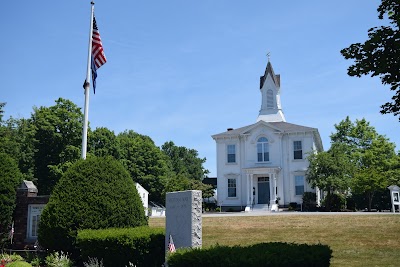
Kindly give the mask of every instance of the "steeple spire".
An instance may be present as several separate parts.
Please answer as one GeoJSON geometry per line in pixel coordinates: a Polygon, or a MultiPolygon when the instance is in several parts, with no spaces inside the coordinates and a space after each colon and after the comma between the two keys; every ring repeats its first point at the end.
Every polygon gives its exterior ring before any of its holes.
{"type": "Polygon", "coordinates": [[[269,122],[286,121],[281,107],[280,94],[280,74],[275,74],[272,65],[270,61],[270,52],[267,53],[268,61],[264,75],[260,77],[260,89],[262,96],[261,108],[258,116],[257,121],[261,120],[269,122]]]}

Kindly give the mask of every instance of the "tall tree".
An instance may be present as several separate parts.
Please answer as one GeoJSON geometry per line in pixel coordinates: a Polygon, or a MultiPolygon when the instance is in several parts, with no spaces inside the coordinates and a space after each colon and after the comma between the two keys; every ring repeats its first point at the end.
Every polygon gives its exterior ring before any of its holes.
{"type": "Polygon", "coordinates": [[[395,145],[383,136],[379,135],[371,141],[371,145],[366,149],[360,152],[361,156],[359,158],[358,166],[359,166],[358,170],[355,174],[352,183],[352,189],[355,193],[364,194],[368,202],[368,210],[372,210],[372,202],[376,192],[385,191],[390,184],[390,173],[394,170],[396,162],[395,145]]]}
{"type": "Polygon", "coordinates": [[[98,127],[93,132],[89,132],[88,139],[88,152],[98,157],[111,156],[115,158],[115,159],[119,159],[120,157],[119,145],[118,140],[114,132],[105,127],[98,127]]]}
{"type": "Polygon", "coordinates": [[[120,148],[120,161],[129,172],[133,180],[143,186],[149,193],[149,199],[156,202],[163,203],[165,202],[164,188],[166,184],[166,178],[170,171],[168,167],[166,157],[154,143],[150,137],[136,133],[131,130],[119,134],[117,137],[120,148]]]}
{"type": "MultiPolygon", "coordinates": [[[[6,120],[0,119],[0,152],[6,153],[16,161],[23,176],[27,180],[34,180],[33,171],[34,167],[33,160],[33,150],[34,152],[33,142],[34,132],[30,120],[24,119],[16,119],[11,117],[6,120]]],[[[0,109],[4,109],[5,103],[0,103],[0,109]]]]}
{"type": "Polygon", "coordinates": [[[214,190],[212,186],[212,185],[205,184],[198,180],[190,179],[185,176],[186,175],[181,174],[171,173],[168,177],[165,187],[164,192],[165,195],[168,192],[178,191],[193,190],[198,190],[202,191],[202,197],[205,198],[209,198],[213,196],[214,194],[214,190]]]}
{"type": "Polygon", "coordinates": [[[203,167],[203,165],[207,158],[198,158],[198,151],[194,149],[189,149],[185,147],[181,146],[177,146],[171,141],[164,143],[161,148],[164,154],[168,157],[171,164],[172,169],[175,173],[183,175],[187,178],[201,181],[209,171],[203,167]]]}
{"type": "Polygon", "coordinates": [[[317,187],[325,192],[326,192],[326,209],[330,211],[333,193],[339,193],[343,194],[349,189],[352,175],[354,171],[350,156],[347,152],[348,150],[345,144],[333,144],[329,150],[325,152],[315,153],[309,155],[308,159],[310,163],[306,173],[307,180],[313,188],[317,187]]]}
{"type": "Polygon", "coordinates": [[[333,189],[337,191],[351,189],[351,192],[358,194],[364,194],[368,202],[368,209],[370,210],[374,195],[380,191],[384,191],[397,172],[397,165],[398,160],[395,151],[395,145],[389,141],[386,137],[381,135],[364,119],[352,121],[347,116],[346,119],[335,125],[336,132],[331,135],[331,149],[325,153],[335,155],[335,159],[324,154],[325,152],[315,155],[310,155],[310,166],[308,170],[309,179],[311,179],[311,185],[315,184],[326,191],[325,184],[334,184],[342,186],[333,189]],[[346,183],[341,183],[343,179],[345,178],[346,183]]]}
{"type": "Polygon", "coordinates": [[[40,194],[50,194],[57,181],[59,180],[63,172],[74,162],[80,158],[82,126],[83,116],[80,109],[72,101],[61,98],[59,98],[54,106],[46,107],[34,108],[34,112],[31,117],[35,132],[34,137],[34,145],[35,149],[34,154],[34,159],[35,169],[34,174],[38,181],[38,189],[40,194]]]}
{"type": "Polygon", "coordinates": [[[400,2],[397,0],[383,0],[378,8],[378,18],[382,20],[387,17],[391,25],[375,27],[368,30],[368,35],[369,39],[363,43],[356,43],[351,45],[347,48],[340,50],[345,59],[353,59],[355,63],[348,68],[348,75],[360,77],[363,75],[379,76],[383,84],[389,85],[391,90],[395,92],[391,102],[387,102],[381,106],[381,114],[393,113],[395,116],[400,114],[400,77],[399,73],[400,65],[400,32],[399,28],[400,24],[400,2]]]}

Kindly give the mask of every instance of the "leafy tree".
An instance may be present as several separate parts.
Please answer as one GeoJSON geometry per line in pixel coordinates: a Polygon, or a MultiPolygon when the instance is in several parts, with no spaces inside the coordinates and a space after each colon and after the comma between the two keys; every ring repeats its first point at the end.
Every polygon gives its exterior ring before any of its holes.
{"type": "Polygon", "coordinates": [[[17,161],[19,160],[19,154],[20,148],[19,150],[20,145],[17,141],[17,120],[11,118],[6,121],[3,121],[0,126],[0,151],[7,154],[17,161]]]}
{"type": "Polygon", "coordinates": [[[76,252],[75,241],[78,229],[102,229],[114,227],[120,228],[141,226],[147,224],[142,203],[135,186],[129,174],[123,166],[116,160],[111,157],[96,157],[92,156],[85,160],[81,159],[74,163],[64,174],[54,189],[49,201],[42,213],[39,228],[39,241],[42,246],[51,250],[55,250],[73,253],[76,252]]]}
{"type": "Polygon", "coordinates": [[[375,129],[364,119],[352,121],[347,116],[346,119],[335,125],[336,132],[331,135],[331,147],[329,151],[310,156],[310,166],[308,170],[309,179],[311,184],[327,191],[327,198],[334,192],[348,193],[349,189],[354,194],[364,194],[368,202],[368,209],[370,210],[372,206],[374,195],[378,192],[384,191],[391,181],[394,181],[396,176],[398,167],[398,158],[395,153],[395,145],[385,137],[377,133],[375,129]]]}
{"type": "Polygon", "coordinates": [[[120,157],[119,144],[116,136],[114,132],[104,127],[99,127],[101,128],[96,128],[93,132],[89,132],[88,139],[88,152],[95,155],[99,157],[106,156],[111,156],[117,159],[121,158],[120,157]]]}
{"type": "Polygon", "coordinates": [[[214,191],[212,186],[211,185],[203,184],[201,181],[187,178],[187,177],[182,174],[176,174],[169,177],[165,187],[165,193],[170,192],[178,191],[193,190],[201,190],[202,192],[202,197],[205,198],[209,198],[213,196],[214,195],[214,191]]]}
{"type": "Polygon", "coordinates": [[[67,168],[73,162],[80,158],[80,153],[83,116],[80,109],[72,102],[63,98],[59,98],[54,106],[35,108],[31,118],[34,129],[34,167],[35,165],[34,175],[38,180],[38,189],[41,194],[50,194],[57,181],[59,180],[62,174],[67,168]]]}
{"type": "Polygon", "coordinates": [[[308,159],[310,163],[306,173],[307,180],[312,187],[313,188],[317,187],[327,193],[325,202],[327,211],[331,209],[332,199],[332,195],[337,192],[344,193],[348,190],[353,172],[353,166],[350,159],[350,156],[346,153],[347,149],[343,144],[334,144],[327,152],[314,153],[309,155],[308,159]]]}
{"type": "Polygon", "coordinates": [[[171,141],[168,142],[165,142],[162,146],[162,150],[165,155],[169,158],[171,165],[172,169],[175,173],[183,175],[190,179],[198,180],[202,180],[206,174],[210,173],[208,170],[204,169],[203,165],[207,158],[199,158],[196,150],[180,146],[177,146],[171,141]]]}
{"type": "Polygon", "coordinates": [[[351,157],[352,162],[356,170],[351,185],[351,190],[357,194],[365,194],[368,204],[368,209],[371,210],[373,198],[376,192],[387,189],[389,181],[389,176],[395,165],[396,156],[395,151],[395,145],[385,137],[377,133],[375,129],[365,119],[357,120],[353,123],[348,117],[335,126],[337,132],[331,135],[332,144],[341,144],[347,146],[347,152],[351,157]]]}
{"type": "Polygon", "coordinates": [[[400,114],[400,77],[399,73],[400,65],[400,47],[399,43],[400,37],[400,2],[397,0],[383,0],[377,10],[379,14],[378,18],[382,20],[387,16],[390,25],[375,27],[368,30],[368,35],[369,39],[363,43],[356,43],[351,45],[347,48],[340,50],[345,59],[353,59],[355,63],[348,68],[348,75],[360,77],[363,75],[379,76],[383,84],[389,85],[391,90],[395,92],[392,98],[393,102],[388,102],[381,106],[381,114],[393,113],[395,116],[400,114]]]}
{"type": "Polygon", "coordinates": [[[370,126],[369,123],[365,119],[357,120],[353,123],[347,115],[346,119],[342,120],[339,124],[335,124],[336,133],[332,133],[330,137],[332,144],[339,143],[346,145],[348,152],[351,153],[358,151],[362,151],[369,148],[372,142],[372,140],[376,138],[378,134],[374,127],[370,126]]]}
{"type": "Polygon", "coordinates": [[[154,143],[150,137],[136,133],[131,130],[119,134],[117,138],[120,148],[120,160],[121,162],[129,172],[134,182],[135,181],[142,185],[149,193],[149,200],[161,203],[165,202],[164,188],[166,184],[166,178],[170,171],[168,167],[166,158],[161,151],[154,143]]]}
{"type": "Polygon", "coordinates": [[[378,135],[377,138],[372,140],[369,148],[362,152],[362,156],[360,159],[359,168],[354,177],[352,184],[352,190],[356,193],[364,193],[368,201],[368,210],[372,209],[372,203],[375,193],[386,189],[390,182],[389,175],[392,170],[396,160],[395,145],[389,142],[385,137],[378,135]]]}
{"type": "Polygon", "coordinates": [[[8,155],[0,152],[0,211],[0,244],[5,242],[9,232],[13,213],[15,208],[16,202],[16,189],[22,181],[22,176],[15,161],[8,155]]]}
{"type": "MultiPolygon", "coordinates": [[[[25,180],[34,180],[33,172],[34,168],[33,159],[33,153],[34,149],[33,144],[33,131],[29,120],[23,119],[16,119],[12,117],[4,121],[0,118],[0,152],[6,153],[15,160],[18,164],[19,168],[23,175],[25,180]]],[[[0,110],[5,107],[5,103],[0,103],[0,110]]]]}

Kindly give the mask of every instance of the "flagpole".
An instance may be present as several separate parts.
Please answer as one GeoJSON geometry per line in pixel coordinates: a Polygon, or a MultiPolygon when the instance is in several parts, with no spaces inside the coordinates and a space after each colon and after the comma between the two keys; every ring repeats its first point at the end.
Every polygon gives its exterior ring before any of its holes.
{"type": "Polygon", "coordinates": [[[87,142],[88,120],[89,105],[90,87],[90,75],[92,51],[92,43],[93,27],[94,5],[94,1],[91,1],[91,6],[90,27],[89,37],[88,54],[87,71],[86,75],[86,79],[84,84],[85,96],[84,117],[83,129],[82,140],[82,156],[81,154],[82,159],[86,159],[87,146],[87,142]]]}

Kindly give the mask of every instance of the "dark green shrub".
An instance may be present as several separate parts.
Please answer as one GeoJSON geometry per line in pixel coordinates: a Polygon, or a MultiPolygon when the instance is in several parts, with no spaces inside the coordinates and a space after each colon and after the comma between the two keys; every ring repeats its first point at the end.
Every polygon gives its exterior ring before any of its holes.
{"type": "Polygon", "coordinates": [[[11,157],[4,153],[0,153],[0,244],[4,243],[7,239],[11,226],[12,220],[12,216],[15,208],[16,202],[16,188],[21,184],[22,180],[22,176],[15,161],[11,157]]]}
{"type": "Polygon", "coordinates": [[[114,228],[99,230],[82,230],[78,231],[77,242],[81,252],[83,260],[86,261],[92,258],[102,259],[105,266],[122,267],[129,266],[129,261],[136,266],[161,266],[165,259],[164,243],[165,239],[164,230],[156,228],[151,228],[144,226],[133,228],[114,228]]]}
{"type": "Polygon", "coordinates": [[[168,254],[168,267],[180,267],[189,266],[193,267],[210,266],[239,267],[239,266],[254,267],[262,266],[266,267],[270,266],[277,267],[283,266],[287,267],[291,266],[306,267],[322,267],[329,266],[332,251],[328,246],[319,244],[315,245],[279,243],[261,243],[245,247],[237,246],[232,247],[222,246],[216,246],[205,249],[190,249],[178,250],[174,253],[168,254]]]}
{"type": "Polygon", "coordinates": [[[316,211],[317,207],[316,202],[316,193],[310,192],[304,192],[303,195],[303,203],[302,205],[303,211],[316,211]]]}
{"type": "MultiPolygon", "coordinates": [[[[379,190],[375,191],[373,199],[372,198],[371,208],[374,209],[381,211],[384,210],[391,210],[392,206],[391,205],[390,190],[388,189],[381,189],[383,190],[379,190]]],[[[348,209],[359,210],[363,210],[368,209],[368,199],[366,193],[362,194],[352,193],[352,195],[351,196],[347,198],[347,207],[348,209]]]]}
{"type": "Polygon", "coordinates": [[[288,208],[289,212],[290,211],[300,210],[296,207],[298,206],[297,203],[297,202],[290,202],[288,208]]]}
{"type": "Polygon", "coordinates": [[[91,157],[85,160],[79,160],[71,166],[56,185],[48,203],[42,213],[39,228],[39,241],[42,246],[51,250],[62,251],[70,254],[75,259],[76,254],[75,238],[79,229],[103,229],[113,227],[133,227],[147,225],[147,221],[145,217],[143,205],[132,180],[129,174],[119,162],[110,157],[99,158],[95,157],[91,157]]]}
{"type": "Polygon", "coordinates": [[[325,207],[329,207],[331,208],[327,211],[334,211],[334,212],[343,210],[345,207],[346,199],[343,195],[335,193],[332,193],[330,197],[330,202],[328,206],[327,200],[328,202],[328,197],[325,197],[322,203],[325,207]]]}

